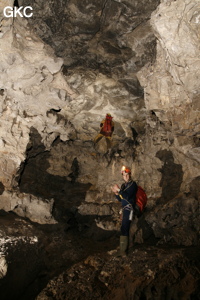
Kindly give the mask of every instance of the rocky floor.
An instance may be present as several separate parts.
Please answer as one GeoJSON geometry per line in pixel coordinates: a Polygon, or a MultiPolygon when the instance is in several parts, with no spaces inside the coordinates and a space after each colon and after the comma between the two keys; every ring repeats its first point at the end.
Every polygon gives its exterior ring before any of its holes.
{"type": "Polygon", "coordinates": [[[1,250],[1,256],[6,257],[7,267],[7,273],[0,281],[0,288],[1,300],[28,300],[35,299],[39,300],[94,299],[118,299],[123,300],[128,299],[141,300],[146,299],[159,300],[163,299],[172,300],[193,300],[200,299],[199,281],[200,281],[199,247],[178,247],[174,245],[166,246],[144,245],[135,245],[130,249],[127,257],[119,258],[115,256],[118,239],[117,235],[108,238],[99,240],[83,235],[77,229],[71,230],[63,224],[47,225],[37,225],[13,214],[1,212],[0,216],[1,250]]]}
{"type": "Polygon", "coordinates": [[[70,267],[91,255],[112,249],[116,247],[117,240],[111,237],[105,241],[99,241],[80,233],[77,227],[71,228],[67,224],[59,223],[52,225],[41,225],[31,222],[27,219],[19,217],[12,213],[6,213],[0,210],[0,290],[1,300],[28,300],[35,299],[36,295],[45,287],[49,280],[58,275],[70,267]]]}
{"type": "Polygon", "coordinates": [[[136,300],[143,299],[172,299],[176,300],[191,299],[199,299],[200,294],[198,289],[199,277],[199,266],[194,262],[199,255],[197,249],[192,251],[192,255],[186,256],[187,249],[173,248],[159,248],[150,246],[144,247],[132,249],[126,258],[118,258],[114,256],[112,252],[105,254],[94,255],[88,257],[80,263],[74,265],[55,279],[51,280],[47,286],[37,298],[37,300],[62,299],[110,299],[123,300],[132,299],[136,300]]]}

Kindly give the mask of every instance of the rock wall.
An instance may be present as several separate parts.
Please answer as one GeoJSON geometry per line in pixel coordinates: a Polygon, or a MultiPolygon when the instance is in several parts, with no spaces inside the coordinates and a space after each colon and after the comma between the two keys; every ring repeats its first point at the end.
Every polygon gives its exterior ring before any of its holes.
{"type": "Polygon", "coordinates": [[[21,18],[5,18],[2,13],[5,6],[13,4],[14,0],[5,0],[0,3],[0,184],[1,231],[0,236],[0,264],[1,294],[4,299],[16,299],[16,296],[36,294],[41,288],[41,278],[53,276],[74,262],[97,250],[99,241],[104,241],[102,257],[90,257],[80,264],[76,265],[49,283],[37,299],[47,299],[50,293],[61,298],[67,295],[89,298],[94,290],[97,298],[156,297],[161,298],[167,293],[168,298],[178,299],[180,294],[199,298],[198,279],[198,253],[191,254],[191,248],[199,245],[200,204],[199,131],[199,29],[200,3],[196,0],[112,1],[48,1],[20,0],[14,2],[20,5],[33,5],[34,17],[28,20],[21,18]],[[147,190],[148,204],[143,216],[131,222],[130,246],[143,243],[157,246],[133,251],[125,260],[114,258],[105,253],[105,249],[109,249],[120,227],[119,206],[109,188],[115,182],[122,183],[120,169],[123,164],[130,165],[135,180],[147,190]],[[99,123],[108,111],[114,116],[115,128],[111,149],[107,152],[105,140],[94,146],[93,140],[99,130],[99,123]],[[34,222],[53,225],[41,226],[43,234],[31,230],[34,226],[21,218],[19,222],[13,218],[7,222],[2,217],[5,211],[11,211],[34,222]],[[43,274],[44,257],[47,261],[49,275],[43,274]],[[21,265],[21,253],[28,258],[21,265]],[[71,234],[64,237],[63,230],[71,234]],[[176,250],[178,245],[186,248],[176,250]],[[128,285],[124,284],[124,278],[128,280],[128,285]],[[10,287],[14,277],[15,285],[10,287]],[[90,278],[90,285],[84,278],[90,278]]]}
{"type": "MultiPolygon", "coordinates": [[[[30,29],[26,20],[19,17],[8,19],[11,24],[9,28],[2,18],[1,21],[1,51],[0,66],[1,70],[0,79],[0,144],[1,150],[0,167],[1,196],[0,194],[0,209],[12,210],[10,203],[12,202],[12,190],[17,187],[16,176],[22,162],[26,161],[26,149],[29,142],[29,136],[31,127],[41,133],[43,143],[47,150],[58,135],[64,140],[68,139],[70,134],[73,130],[71,124],[66,120],[59,119],[53,115],[53,111],[60,111],[66,104],[68,95],[72,94],[71,90],[64,79],[60,71],[64,60],[55,56],[51,48],[46,46],[30,29]],[[11,194],[6,192],[11,190],[11,194]]],[[[1,16],[3,8],[11,2],[1,3],[1,16]]],[[[51,202],[47,208],[47,216],[51,211],[52,205],[51,202]]],[[[33,219],[40,220],[39,209],[33,219]]],[[[18,206],[21,201],[18,199],[18,206]]]]}
{"type": "MultiPolygon", "coordinates": [[[[53,198],[58,215],[70,209],[84,215],[86,211],[90,215],[115,215],[115,208],[110,208],[110,203],[116,202],[109,187],[115,182],[121,183],[120,169],[123,164],[128,164],[132,169],[133,178],[146,189],[149,199],[147,208],[151,209],[158,201],[166,203],[182,193],[189,193],[197,200],[199,196],[199,88],[198,84],[199,62],[198,50],[199,30],[199,3],[195,0],[160,1],[142,1],[136,5],[129,1],[84,2],[68,1],[64,7],[63,2],[27,1],[20,0],[19,5],[33,5],[34,17],[28,20],[17,18],[11,19],[8,27],[2,19],[1,42],[1,73],[0,77],[1,117],[1,157],[0,192],[1,208],[8,210],[12,208],[26,217],[25,210],[21,208],[21,197],[30,198],[26,194],[33,194],[36,199],[41,199],[50,204],[42,217],[37,209],[33,209],[33,217],[29,212],[29,217],[40,222],[50,221],[53,198]],[[108,111],[114,116],[115,128],[111,149],[108,153],[104,139],[95,148],[92,142],[99,130],[99,123],[108,111]],[[14,192],[19,198],[13,207],[11,197],[14,192]],[[56,55],[64,57],[59,59],[56,55]]],[[[99,226],[104,227],[100,219],[99,226]]],[[[106,222],[105,227],[111,227],[106,222]]],[[[2,1],[1,12],[4,4],[2,1]]]]}
{"type": "MultiPolygon", "coordinates": [[[[56,53],[64,58],[64,66],[63,70],[66,79],[77,94],[76,100],[69,101],[65,110],[65,115],[76,126],[77,138],[83,140],[92,140],[98,130],[98,125],[106,112],[111,112],[116,123],[116,127],[113,139],[115,154],[121,152],[123,147],[137,159],[130,160],[125,152],[124,161],[118,160],[119,165],[126,161],[131,165],[135,179],[146,188],[150,197],[159,197],[163,195],[162,176],[160,172],[167,157],[163,160],[159,159],[157,152],[161,150],[171,151],[175,164],[182,166],[183,178],[179,192],[189,191],[190,182],[199,174],[199,144],[198,72],[198,34],[198,17],[199,5],[197,1],[160,1],[156,1],[135,3],[124,1],[112,1],[100,2],[88,1],[81,4],[70,0],[64,8],[62,3],[49,3],[46,7],[43,1],[36,3],[31,0],[27,3],[33,6],[35,13],[34,17],[30,21],[38,35],[55,49],[56,53]],[[138,148],[118,145],[128,139],[134,140],[136,132],[138,148]],[[63,18],[58,18],[58,14],[62,14],[63,18]]],[[[101,144],[99,151],[105,153],[105,147],[101,144]]],[[[115,168],[115,163],[111,160],[110,167],[115,168]]],[[[101,186],[100,180],[96,179],[96,185],[101,186]]],[[[111,171],[107,167],[106,174],[111,171]]]]}
{"type": "MultiPolygon", "coordinates": [[[[146,65],[138,74],[140,82],[144,88],[145,105],[150,114],[147,120],[147,133],[143,145],[140,150],[144,155],[139,154],[140,157],[146,161],[147,171],[146,180],[150,182],[147,177],[152,177],[151,170],[153,165],[158,165],[158,151],[162,150],[171,151],[175,163],[182,166],[183,174],[183,178],[180,190],[182,192],[188,192],[193,179],[199,176],[199,156],[200,152],[199,119],[200,114],[199,107],[199,87],[198,83],[199,71],[199,21],[200,5],[198,1],[163,1],[152,15],[151,22],[152,27],[157,38],[157,55],[156,62],[152,65],[146,65]]],[[[153,186],[158,185],[158,180],[154,179],[153,186]]],[[[165,163],[169,163],[169,159],[165,159],[165,163]]]]}
{"type": "MultiPolygon", "coordinates": [[[[158,1],[152,1],[153,6],[147,6],[143,15],[139,6],[135,16],[132,5],[128,3],[111,2],[95,4],[97,6],[90,5],[85,9],[85,5],[69,2],[68,9],[63,9],[62,5],[43,2],[28,2],[18,1],[19,5],[32,5],[34,9],[34,17],[29,20],[37,33],[55,49],[57,56],[62,53],[63,59],[56,57],[51,49],[38,38],[24,18],[4,18],[2,12],[4,7],[8,5],[13,6],[13,1],[6,1],[1,3],[1,36],[2,48],[1,65],[2,69],[0,81],[1,85],[1,135],[2,155],[0,180],[1,184],[1,208],[7,210],[13,209],[27,217],[21,203],[27,203],[21,200],[23,193],[16,192],[13,198],[19,197],[14,206],[11,198],[14,189],[18,189],[22,183],[30,189],[20,187],[21,191],[40,197],[42,191],[37,189],[37,176],[33,178],[24,176],[27,166],[46,151],[50,153],[48,160],[40,161],[44,171],[40,178],[40,182],[44,182],[44,177],[57,176],[61,182],[58,186],[62,188],[63,179],[68,179],[74,159],[82,152],[78,160],[80,172],[76,180],[81,184],[93,184],[92,192],[85,196],[93,201],[98,198],[101,202],[112,196],[105,193],[110,191],[110,184],[119,176],[113,177],[114,173],[123,162],[131,160],[125,154],[123,141],[132,137],[132,128],[131,124],[134,110],[135,124],[138,131],[144,132],[145,116],[144,110],[143,91],[134,72],[147,61],[152,60],[152,54],[155,47],[155,39],[149,25],[150,12],[155,8],[158,1]],[[83,163],[88,161],[88,148],[75,140],[82,141],[92,140],[98,131],[99,124],[104,114],[109,110],[115,117],[115,134],[112,157],[104,158],[105,147],[103,140],[96,152],[90,143],[90,150],[91,164],[83,163]],[[92,34],[88,27],[88,9],[95,19],[98,14],[98,24],[92,34]],[[122,37],[116,42],[108,33],[114,30],[117,37],[116,25],[121,14],[120,22],[122,37]],[[36,143],[38,147],[32,144],[31,137],[33,131],[38,132],[36,143]],[[69,150],[68,140],[72,140],[73,151],[67,155],[65,151],[69,150]],[[143,32],[146,36],[138,45],[137,41],[143,32]],[[91,70],[92,60],[97,59],[96,67],[91,70]],[[44,21],[49,14],[50,21],[48,27],[44,21]],[[125,75],[125,79],[120,76],[117,65],[125,75]],[[61,140],[61,145],[53,144],[57,139],[61,140]],[[110,29],[108,18],[114,20],[110,29]],[[137,51],[130,46],[134,42],[137,47],[137,51]],[[59,44],[61,48],[56,47],[58,36],[60,40],[59,44]],[[49,36],[44,28],[51,28],[49,36]],[[146,43],[150,45],[149,52],[145,48],[146,43]],[[59,72],[64,61],[63,73],[59,72]],[[129,34],[133,29],[137,29],[133,35],[129,34]],[[123,112],[121,112],[121,102],[123,98],[123,112]],[[101,26],[103,30],[99,36],[98,32],[101,26]],[[133,60],[134,69],[129,70],[133,60]],[[88,49],[88,43],[90,50],[83,53],[83,49],[88,49]],[[44,37],[40,32],[42,27],[44,31],[44,37]],[[124,71],[120,66],[122,61],[124,65],[124,71]],[[58,17],[62,10],[63,18],[58,17]],[[84,69],[87,63],[89,65],[88,70],[84,69]],[[63,48],[62,44],[71,46],[63,48]],[[133,22],[130,28],[129,19],[133,22]],[[111,162],[113,156],[117,160],[111,162]],[[66,35],[66,28],[70,34],[66,35]],[[124,152],[122,159],[120,153],[124,152]],[[46,17],[41,19],[41,14],[46,17]],[[67,41],[62,40],[67,36],[67,41]],[[83,58],[80,62],[80,54],[83,58]],[[87,46],[83,46],[83,41],[87,46]]],[[[42,194],[46,205],[50,199],[47,217],[52,208],[51,195],[42,194]]],[[[40,188],[48,190],[48,184],[40,188]]],[[[35,214],[31,219],[36,220],[35,214]]],[[[41,223],[41,214],[38,219],[41,223]]],[[[131,158],[133,153],[128,153],[131,158]]],[[[25,194],[25,199],[30,198],[25,194]]]]}

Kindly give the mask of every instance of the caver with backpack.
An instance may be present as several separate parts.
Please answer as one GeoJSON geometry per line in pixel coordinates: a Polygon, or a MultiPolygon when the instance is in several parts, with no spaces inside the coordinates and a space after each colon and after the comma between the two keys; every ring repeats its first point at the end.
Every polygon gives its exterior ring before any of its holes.
{"type": "Polygon", "coordinates": [[[100,133],[95,137],[94,142],[95,144],[101,140],[104,136],[106,138],[107,148],[108,151],[110,147],[111,149],[111,139],[114,129],[114,122],[112,120],[113,118],[110,113],[106,114],[106,118],[103,120],[102,121],[100,125],[100,133]]]}
{"type": "Polygon", "coordinates": [[[147,200],[146,194],[142,188],[136,184],[136,182],[132,180],[131,175],[131,169],[128,167],[124,166],[121,171],[123,178],[125,182],[126,183],[122,184],[121,188],[116,184],[111,188],[114,193],[115,193],[117,200],[121,202],[122,206],[122,219],[121,228],[120,245],[120,249],[118,253],[117,254],[118,256],[122,256],[126,255],[127,247],[128,249],[129,238],[129,234],[130,226],[133,216],[134,215],[135,215],[139,216],[142,212],[146,204],[147,200]]]}

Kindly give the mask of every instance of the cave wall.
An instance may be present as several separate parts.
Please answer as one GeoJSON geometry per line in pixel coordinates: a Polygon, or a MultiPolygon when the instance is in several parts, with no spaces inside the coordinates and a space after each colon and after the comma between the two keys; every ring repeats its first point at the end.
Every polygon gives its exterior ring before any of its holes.
{"type": "MultiPolygon", "coordinates": [[[[74,249],[82,253],[86,250],[80,245],[79,236],[89,238],[91,243],[109,238],[121,227],[118,212],[120,208],[109,188],[115,182],[122,183],[120,171],[122,164],[131,166],[134,179],[145,188],[148,196],[148,204],[143,216],[131,222],[130,244],[150,243],[159,246],[166,245],[171,248],[179,246],[193,247],[199,245],[200,220],[199,117],[199,27],[200,5],[198,0],[124,1],[45,1],[19,0],[18,5],[31,5],[34,9],[34,17],[28,20],[19,18],[5,19],[2,14],[3,7],[13,4],[14,0],[5,0],[0,2],[0,154],[0,211],[11,211],[36,223],[52,224],[52,231],[56,229],[55,223],[64,223],[66,232],[71,227],[76,230],[77,243],[70,244],[75,240],[74,236],[61,246],[68,250],[65,260],[78,254],[74,249]],[[107,151],[104,139],[94,148],[93,140],[99,129],[99,123],[108,111],[114,116],[115,127],[112,149],[107,151]]],[[[24,231],[25,240],[18,244],[21,226],[12,221],[17,239],[13,238],[10,245],[10,227],[1,216],[2,223],[0,273],[5,298],[16,296],[15,291],[4,284],[8,272],[18,285],[16,289],[21,293],[27,285],[40,286],[41,282],[33,280],[40,272],[43,258],[38,251],[37,238],[28,239],[28,231],[24,231]],[[10,261],[15,262],[9,271],[4,250],[10,251],[10,261]],[[25,262],[26,270],[21,265],[21,249],[27,258],[25,262]],[[22,274],[16,278],[16,266],[22,274]],[[33,268],[26,272],[28,264],[33,268]]],[[[134,285],[131,295],[152,296],[157,292],[158,298],[167,292],[174,297],[179,297],[180,293],[185,293],[184,282],[191,283],[186,294],[190,297],[198,285],[194,260],[191,266],[180,251],[162,264],[154,259],[155,269],[148,265],[145,258],[150,252],[139,253],[143,264],[135,266],[145,276],[147,284],[135,283],[135,277],[130,277],[134,285]],[[170,277],[174,283],[168,287],[170,277]],[[157,286],[157,276],[162,279],[157,286]]],[[[100,273],[101,266],[90,258],[85,261],[86,272],[79,276],[84,278],[91,262],[91,275],[96,281],[99,276],[101,282],[107,286],[107,277],[116,284],[116,276],[107,276],[107,268],[100,273]],[[94,266],[99,266],[94,278],[94,266]]],[[[78,266],[77,276],[73,277],[73,270],[68,270],[74,294],[74,282],[85,267],[78,266]]],[[[138,261],[137,249],[129,259],[128,266],[123,264],[122,268],[130,268],[130,261],[138,261]]],[[[62,240],[60,236],[51,251],[56,254],[62,240]]],[[[64,287],[60,291],[65,295],[66,285],[69,292],[68,274],[65,275],[64,287]]],[[[119,262],[108,259],[111,265],[119,269],[119,262]]],[[[122,274],[118,279],[123,284],[127,272],[122,274]]],[[[159,252],[161,262],[168,250],[159,252]]],[[[118,297],[118,290],[114,290],[111,283],[112,295],[118,297]]],[[[55,287],[56,278],[53,283],[53,291],[60,296],[55,287]]],[[[127,296],[121,286],[121,295],[127,296]]],[[[63,266],[62,255],[59,262],[63,266]]],[[[82,285],[87,289],[89,284],[82,285]]],[[[103,284],[102,293],[106,290],[103,284]]],[[[32,228],[29,224],[24,227],[32,228]]]]}
{"type": "Polygon", "coordinates": [[[151,19],[151,24],[157,39],[157,54],[156,61],[153,65],[147,64],[138,74],[140,82],[144,88],[145,106],[149,112],[153,112],[147,120],[147,132],[149,133],[145,138],[142,149],[143,154],[142,157],[146,160],[146,164],[156,164],[156,152],[161,149],[170,150],[173,154],[175,163],[181,165],[183,170],[183,180],[180,189],[181,192],[189,191],[191,181],[199,175],[199,115],[199,87],[198,83],[199,65],[199,18],[198,20],[200,6],[198,1],[162,1],[159,7],[153,13],[151,19]],[[151,148],[151,154],[147,153],[149,148],[151,148]],[[148,156],[151,156],[150,161],[148,156]]]}
{"type": "Polygon", "coordinates": [[[16,208],[19,214],[25,215],[26,207],[29,212],[27,216],[32,218],[34,221],[45,222],[54,222],[51,217],[52,207],[52,200],[46,201],[42,204],[42,199],[32,198],[27,194],[20,193],[17,180],[18,172],[22,163],[26,162],[26,150],[29,146],[30,134],[31,128],[35,128],[41,135],[42,142],[45,149],[49,148],[51,144],[57,136],[62,136],[62,140],[67,140],[69,136],[74,130],[72,125],[66,120],[53,115],[52,111],[59,110],[64,107],[67,96],[72,92],[60,71],[63,63],[62,59],[55,56],[51,48],[43,43],[30,29],[27,20],[19,17],[15,18],[4,18],[3,13],[3,8],[8,5],[12,5],[14,1],[3,1],[0,8],[1,14],[0,23],[1,21],[1,52],[0,65],[1,69],[0,80],[0,109],[1,115],[0,119],[1,135],[0,141],[1,153],[0,163],[1,167],[0,171],[1,193],[0,208],[9,211],[16,208]],[[41,211],[37,206],[41,200],[41,211]]]}
{"type": "Polygon", "coordinates": [[[3,17],[2,10],[7,5],[13,5],[13,1],[3,1],[1,5],[1,31],[2,51],[1,96],[2,113],[1,118],[2,143],[1,182],[2,188],[1,207],[7,211],[12,210],[29,217],[33,214],[32,219],[46,222],[52,209],[52,202],[48,202],[50,195],[44,200],[49,206],[45,214],[37,218],[37,204],[34,210],[30,208],[30,199],[41,201],[38,195],[44,196],[44,190],[48,191],[49,182],[38,190],[37,179],[33,180],[26,171],[33,161],[36,167],[40,155],[44,172],[37,173],[36,168],[33,173],[39,175],[40,183],[48,181],[43,178],[60,178],[62,183],[71,171],[71,165],[75,158],[79,156],[80,173],[77,181],[81,184],[93,184],[92,191],[87,195],[87,199],[97,199],[101,202],[111,198],[110,192],[110,184],[119,176],[114,176],[119,165],[128,161],[132,161],[132,143],[129,150],[129,159],[125,149],[124,140],[132,138],[132,131],[136,132],[131,124],[134,113],[137,131],[144,132],[145,119],[143,91],[135,74],[136,70],[154,58],[155,40],[149,25],[150,12],[156,7],[158,1],[153,1],[153,6],[147,6],[145,12],[141,13],[141,4],[134,13],[131,3],[104,2],[84,5],[68,1],[65,9],[57,4],[42,2],[29,2],[18,1],[19,5],[32,5],[34,9],[34,18],[28,20],[19,17],[7,19],[3,17]],[[104,115],[109,109],[115,117],[115,136],[112,156],[104,159],[105,147],[104,141],[101,142],[97,152],[88,141],[92,140],[98,131],[99,123],[104,115]],[[36,130],[38,134],[38,148],[35,154],[31,158],[31,130],[36,130]],[[95,20],[97,10],[99,16],[97,28],[91,33],[88,27],[88,10],[95,20]],[[56,41],[58,36],[62,45],[72,45],[64,48],[65,52],[62,59],[55,56],[51,47],[53,47],[57,56],[62,52],[56,41]],[[116,24],[122,30],[122,34],[119,43],[116,39],[116,24]],[[92,67],[92,52],[97,52],[95,57],[97,61],[96,68],[92,67]],[[44,29],[45,25],[52,28],[50,38],[44,29]],[[142,33],[147,37],[138,44],[138,40],[142,33]],[[137,44],[138,50],[132,49],[131,45],[133,41],[137,44]],[[137,66],[130,70],[131,58],[137,66]],[[47,159],[42,160],[45,151],[50,152],[47,159]],[[46,39],[51,48],[41,40],[38,35],[46,39]],[[109,17],[114,20],[111,29],[108,21],[109,17]],[[60,145],[53,143],[58,137],[61,141],[60,145]],[[120,103],[123,98],[124,113],[122,112],[120,103]],[[129,34],[132,29],[137,29],[133,36],[129,34]],[[70,57],[77,62],[70,63],[70,57]],[[126,74],[126,78],[122,78],[121,73],[126,74]],[[28,205],[29,213],[24,212],[28,205]],[[62,9],[63,19],[59,17],[62,9]],[[90,159],[88,159],[88,147],[90,152],[90,159]],[[42,27],[44,36],[39,32],[42,27]],[[119,15],[121,24],[117,24],[119,15]],[[28,192],[35,197],[29,197],[28,192]],[[133,24],[129,26],[129,19],[133,24]],[[115,31],[114,36],[109,33],[115,31]],[[124,114],[128,117],[124,121],[124,114]],[[115,162],[110,163],[113,157],[115,162]],[[83,43],[88,45],[83,48],[83,43]],[[78,141],[84,141],[84,145],[78,141]],[[25,185],[30,187],[28,191],[25,185]],[[68,150],[71,146],[73,151],[68,150]],[[62,66],[63,73],[60,72],[62,66]],[[76,24],[79,17],[80,21],[76,24]],[[85,68],[88,63],[88,69],[85,68]]]}
{"type": "Polygon", "coordinates": [[[1,193],[0,198],[1,208],[15,211],[40,222],[54,222],[51,217],[53,202],[62,198],[61,208],[65,199],[69,207],[71,195],[78,199],[72,181],[83,191],[81,200],[74,200],[74,208],[82,214],[107,215],[114,214],[109,204],[114,202],[114,198],[110,191],[110,186],[117,181],[121,183],[120,169],[122,164],[128,164],[132,169],[133,178],[146,189],[149,199],[148,205],[149,209],[154,206],[157,200],[166,202],[182,193],[188,193],[195,190],[195,199],[199,197],[198,181],[199,171],[199,88],[198,84],[199,62],[198,56],[199,24],[199,4],[197,0],[177,1],[143,1],[139,2],[125,1],[83,1],[80,5],[77,1],[57,2],[19,0],[19,5],[32,5],[35,14],[29,20],[18,18],[6,20],[2,16],[3,7],[14,2],[7,1],[1,2],[1,64],[2,71],[0,76],[1,118],[1,193]],[[99,123],[108,111],[114,116],[115,127],[112,149],[107,153],[104,139],[95,148],[92,141],[99,129],[99,123]],[[41,216],[36,206],[25,215],[25,209],[31,203],[40,203],[45,198],[45,208],[41,216]],[[78,173],[73,174],[72,165],[77,159],[78,173]],[[33,146],[32,132],[36,133],[33,146]]]}

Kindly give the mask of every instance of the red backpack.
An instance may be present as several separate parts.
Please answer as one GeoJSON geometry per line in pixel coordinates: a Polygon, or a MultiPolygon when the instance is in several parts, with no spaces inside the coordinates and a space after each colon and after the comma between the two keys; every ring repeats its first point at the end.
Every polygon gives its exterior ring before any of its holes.
{"type": "Polygon", "coordinates": [[[139,208],[141,213],[142,213],[147,203],[147,196],[144,190],[141,186],[138,186],[138,189],[136,195],[136,204],[137,204],[139,208]]]}
{"type": "Polygon", "coordinates": [[[102,131],[105,133],[111,133],[112,131],[112,117],[108,118],[107,116],[104,122],[103,126],[101,130],[102,131]]]}

